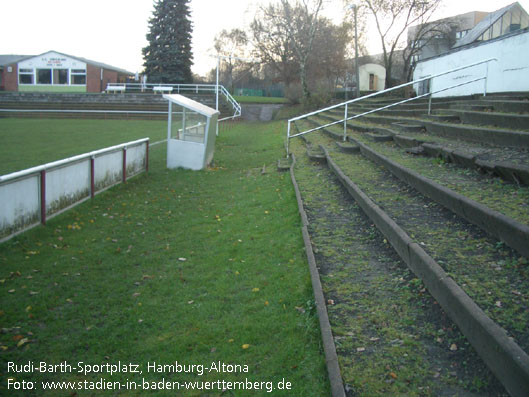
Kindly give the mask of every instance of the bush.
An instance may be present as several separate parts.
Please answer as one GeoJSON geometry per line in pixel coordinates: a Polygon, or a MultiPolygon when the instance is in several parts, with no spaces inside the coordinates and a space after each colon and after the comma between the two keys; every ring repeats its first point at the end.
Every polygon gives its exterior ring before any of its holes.
{"type": "Polygon", "coordinates": [[[325,107],[328,105],[331,99],[331,95],[328,93],[314,93],[308,98],[303,98],[302,103],[304,108],[308,111],[325,107]]]}
{"type": "Polygon", "coordinates": [[[300,103],[303,95],[302,92],[302,88],[300,83],[291,83],[286,87],[285,92],[285,96],[292,105],[295,105],[300,103]]]}

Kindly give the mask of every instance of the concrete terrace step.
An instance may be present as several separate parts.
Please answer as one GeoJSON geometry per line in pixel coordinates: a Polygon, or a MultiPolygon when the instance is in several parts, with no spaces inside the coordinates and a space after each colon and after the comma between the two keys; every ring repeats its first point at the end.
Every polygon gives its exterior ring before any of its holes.
{"type": "Polygon", "coordinates": [[[432,143],[427,143],[408,136],[398,134],[393,136],[395,143],[402,148],[406,149],[406,153],[417,155],[424,155],[436,158],[440,158],[447,162],[449,162],[471,169],[477,169],[484,173],[488,173],[494,176],[499,177],[509,182],[519,184],[529,185],[529,167],[511,162],[507,161],[503,161],[485,160],[483,155],[477,154],[464,148],[453,148],[432,143]]]}
{"type": "MultiPolygon", "coordinates": [[[[400,224],[401,220],[415,233],[432,220],[431,230],[435,229],[436,223],[433,219],[438,217],[430,204],[422,205],[420,197],[410,210],[401,210],[397,203],[406,202],[411,199],[403,197],[410,191],[395,184],[394,193],[389,196],[386,192],[393,183],[388,179],[373,180],[364,160],[358,169],[348,170],[360,161],[356,156],[350,160],[344,160],[344,154],[341,161],[345,166],[340,169],[336,166],[339,155],[337,151],[331,153],[333,145],[328,143],[327,163],[361,207],[414,272],[422,278],[429,291],[457,323],[482,357],[509,389],[515,385],[528,389],[527,375],[529,368],[527,355],[497,324],[493,324],[490,318],[485,318],[481,309],[476,306],[453,280],[454,274],[445,274],[439,265],[446,267],[446,258],[442,256],[438,262],[426,253],[416,254],[415,249],[430,246],[430,240],[415,240],[421,243],[414,243],[415,238],[427,238],[406,234],[400,224]],[[360,191],[357,185],[349,183],[349,178],[354,181],[356,177],[364,180],[363,185],[373,191],[380,190],[375,199],[368,191],[360,191]],[[414,223],[413,208],[418,211],[430,211],[432,216],[424,216],[424,222],[414,223]],[[503,356],[505,349],[490,348],[494,345],[502,346],[506,343],[511,344],[510,352],[503,356]],[[391,214],[384,212],[394,206],[398,207],[392,212],[400,219],[388,218],[391,214]],[[498,354],[502,355],[502,364],[498,364],[499,358],[498,354]],[[523,370],[519,371],[521,357],[523,370]],[[472,305],[474,309],[466,311],[472,305]],[[393,197],[398,193],[399,199],[393,197]],[[516,350],[517,354],[510,354],[516,350]],[[513,368],[507,370],[505,366],[513,368]],[[479,340],[483,337],[488,340],[479,340]]],[[[411,176],[409,181],[407,176],[401,175],[402,167],[379,156],[362,143],[361,151],[363,156],[384,167],[389,166],[390,171],[406,182],[418,182],[417,189],[427,196],[433,195],[432,199],[444,201],[440,198],[447,192],[447,188],[436,191],[430,188],[434,185],[421,176],[411,176]],[[423,190],[420,184],[424,182],[428,186],[423,190]]],[[[460,240],[463,245],[470,244],[459,237],[470,233],[466,226],[461,225],[461,234],[453,229],[457,228],[452,217],[448,217],[447,224],[440,228],[454,235],[454,241],[460,240]]],[[[468,199],[461,196],[453,210],[459,214],[459,205],[466,206],[468,199]]],[[[312,144],[323,144],[323,139],[316,133],[307,137],[313,140],[312,144]]],[[[489,220],[481,216],[477,222],[480,227],[489,220]]],[[[463,217],[472,216],[472,211],[463,208],[463,217]]],[[[500,228],[493,228],[492,234],[496,235],[500,228]]],[[[463,282],[462,289],[468,289],[467,285],[463,282]]],[[[337,139],[341,139],[341,134],[335,133],[337,139]]],[[[451,198],[444,204],[451,205],[451,198]]],[[[381,171],[375,171],[382,176],[381,171]]],[[[430,234],[425,231],[424,236],[430,234]]]]}
{"type": "MultiPolygon", "coordinates": [[[[505,146],[514,146],[529,147],[529,132],[517,131],[506,129],[476,126],[472,124],[457,124],[442,122],[433,122],[426,119],[418,119],[406,117],[387,116],[375,114],[371,114],[362,117],[360,120],[382,125],[391,125],[394,123],[403,123],[423,125],[429,134],[437,135],[446,137],[474,142],[485,142],[496,145],[505,146]]],[[[342,116],[334,112],[328,112],[328,114],[320,116],[325,117],[330,120],[339,120],[342,116]]]]}
{"type": "MultiPolygon", "coordinates": [[[[394,220],[388,217],[383,208],[379,207],[364,194],[344,173],[332,160],[327,153],[327,162],[351,194],[360,204],[364,210],[391,243],[404,261],[413,269],[414,273],[420,276],[431,293],[451,316],[487,364],[496,374],[508,390],[529,390],[529,381],[526,377],[529,373],[529,357],[512,339],[508,338],[503,329],[495,323],[472,301],[467,298],[460,286],[444,273],[442,267],[417,244],[410,237],[394,220]],[[506,344],[510,344],[509,353],[498,347],[506,344]],[[464,314],[462,307],[475,307],[464,314]],[[414,253],[414,249],[421,250],[420,254],[414,253]],[[512,368],[506,372],[504,365],[512,368]],[[476,331],[483,327],[486,332],[476,331]],[[415,255],[423,260],[414,260],[415,255]],[[502,359],[502,364],[497,363],[502,359]],[[515,373],[519,375],[512,376],[515,373]]],[[[392,173],[409,183],[408,176],[412,174],[395,164],[391,164],[386,159],[382,158],[365,146],[361,146],[362,154],[385,167],[389,167],[392,173]],[[400,175],[401,170],[405,172],[406,176],[400,175]]],[[[422,189],[414,185],[420,192],[429,196],[430,188],[422,189]]],[[[434,196],[441,195],[441,189],[434,196]]],[[[429,182],[423,178],[420,182],[429,182]]]]}
{"type": "MultiPolygon", "coordinates": [[[[440,158],[447,162],[453,163],[468,168],[478,170],[491,176],[499,177],[511,183],[529,185],[529,169],[526,165],[529,159],[529,150],[516,147],[507,148],[500,146],[487,145],[482,142],[474,143],[432,136],[427,134],[423,126],[419,124],[393,123],[390,129],[376,127],[370,128],[363,125],[356,125],[349,122],[348,128],[363,134],[374,141],[387,141],[391,139],[407,153],[417,155],[423,155],[440,158]]],[[[335,139],[340,139],[340,134],[327,131],[335,139]]],[[[319,123],[314,119],[311,124],[316,127],[319,123]]]]}
{"type": "MultiPolygon", "coordinates": [[[[68,94],[46,93],[0,93],[0,109],[17,109],[24,110],[24,112],[0,112],[0,117],[25,117],[98,118],[132,118],[165,119],[167,115],[149,114],[136,114],[132,112],[167,112],[168,107],[167,102],[161,95],[151,94],[68,94]],[[75,110],[102,111],[84,114],[75,110]],[[65,110],[69,112],[49,112],[52,110],[65,110]],[[117,113],[130,111],[133,113],[117,113]],[[43,109],[47,112],[37,112],[43,109]],[[34,109],[36,112],[27,112],[34,109]]],[[[186,96],[210,107],[215,107],[215,94],[182,93],[186,96]]],[[[234,113],[230,106],[223,98],[218,105],[222,116],[230,116],[234,113]]]]}
{"type": "MultiPolygon", "coordinates": [[[[443,109],[460,109],[470,107],[493,110],[497,112],[508,113],[529,113],[529,94],[522,95],[490,95],[486,96],[478,95],[474,97],[433,98],[431,102],[432,111],[443,109]]],[[[370,110],[398,102],[404,98],[380,99],[373,98],[358,102],[349,105],[350,109],[370,110]]],[[[420,99],[398,105],[391,110],[416,110],[414,111],[428,110],[429,104],[429,99],[420,99]]]]}
{"type": "Polygon", "coordinates": [[[451,113],[458,116],[462,123],[469,124],[492,126],[502,128],[517,129],[529,132],[529,114],[500,113],[492,112],[457,110],[450,110],[451,113]]]}
{"type": "MultiPolygon", "coordinates": [[[[395,280],[399,280],[407,286],[409,278],[403,279],[402,274],[405,265],[395,255],[374,227],[371,219],[365,217],[361,208],[348,197],[328,168],[308,161],[304,155],[304,146],[297,140],[292,147],[297,159],[294,184],[299,187],[307,213],[300,211],[310,234],[309,247],[313,247],[317,267],[323,288],[342,376],[347,390],[362,395],[366,393],[362,385],[371,374],[373,365],[402,356],[404,350],[395,353],[394,338],[387,338],[387,334],[398,334],[402,323],[410,322],[405,328],[416,337],[414,344],[421,345],[414,350],[428,352],[423,358],[419,352],[418,358],[424,361],[425,366],[435,365],[437,371],[455,371],[449,369],[451,360],[446,360],[448,349],[439,349],[425,331],[432,325],[438,330],[437,320],[449,321],[445,315],[432,315],[438,306],[429,298],[416,308],[417,302],[407,300],[403,293],[406,289],[395,288],[395,280]],[[383,323],[379,313],[391,313],[383,323]],[[404,309],[396,316],[392,305],[404,309]],[[408,313],[418,314],[409,321],[408,313]],[[434,349],[436,359],[434,364],[431,353],[434,349]]],[[[446,378],[441,376],[433,389],[425,388],[433,394],[438,394],[447,389],[446,378]]],[[[414,367],[415,360],[401,360],[398,375],[414,367]]],[[[431,379],[418,379],[418,384],[423,387],[431,379]]],[[[417,383],[411,380],[409,390],[417,390],[417,383]]],[[[452,389],[452,393],[464,395],[464,391],[452,389]]],[[[399,391],[404,394],[408,391],[405,384],[399,391]]],[[[457,327],[447,326],[461,336],[457,327]]],[[[387,395],[389,389],[381,382],[387,395]]],[[[470,361],[476,363],[476,356],[470,361]]],[[[308,139],[312,139],[315,135],[309,135],[308,139]]]]}
{"type": "Polygon", "coordinates": [[[480,101],[487,106],[491,106],[494,110],[499,112],[514,113],[529,113],[529,99],[523,100],[502,100],[504,101],[484,99],[480,101]]]}

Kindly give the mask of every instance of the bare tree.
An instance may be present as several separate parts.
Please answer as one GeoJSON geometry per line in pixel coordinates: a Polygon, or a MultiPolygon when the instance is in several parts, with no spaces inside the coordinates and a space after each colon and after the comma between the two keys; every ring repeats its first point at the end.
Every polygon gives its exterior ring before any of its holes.
{"type": "Polygon", "coordinates": [[[286,30],[291,40],[293,48],[297,55],[299,63],[301,84],[305,101],[310,100],[310,93],[307,81],[307,62],[312,51],[314,39],[318,26],[318,15],[322,6],[322,0],[316,0],[311,10],[308,0],[303,0],[302,3],[297,3],[294,9],[287,0],[281,0],[285,17],[283,21],[285,24],[286,30]]]}
{"type": "Polygon", "coordinates": [[[224,76],[221,80],[227,80],[226,84],[231,90],[233,93],[234,73],[234,69],[241,64],[235,58],[237,57],[246,56],[248,41],[248,39],[245,31],[236,28],[229,31],[223,30],[214,37],[214,48],[217,54],[227,56],[229,57],[224,59],[222,71],[224,76]]]}
{"type": "Polygon", "coordinates": [[[277,23],[278,16],[280,13],[280,6],[276,4],[269,4],[268,6],[259,8],[254,19],[250,25],[250,39],[254,48],[254,55],[262,60],[261,62],[271,67],[280,77],[280,78],[287,86],[296,79],[295,55],[292,48],[289,37],[284,24],[277,23]]]}
{"type": "Polygon", "coordinates": [[[273,65],[282,76],[284,81],[287,85],[298,77],[301,83],[304,99],[308,100],[311,94],[308,85],[307,67],[313,48],[314,39],[318,28],[319,13],[322,8],[323,0],[307,0],[297,1],[293,7],[288,0],[282,0],[278,3],[273,4],[260,8],[260,13],[255,18],[250,27],[254,44],[257,52],[262,60],[273,65]]]}
{"type": "Polygon", "coordinates": [[[329,89],[326,91],[332,91],[336,86],[337,80],[343,78],[347,70],[347,66],[346,60],[348,47],[351,42],[351,25],[345,23],[339,26],[335,25],[329,20],[325,18],[321,18],[318,22],[319,26],[313,42],[313,49],[307,64],[307,73],[309,77],[309,82],[326,82],[329,89]]]}
{"type": "Polygon", "coordinates": [[[374,20],[380,39],[382,45],[384,65],[386,69],[386,87],[391,87],[396,85],[392,75],[392,71],[395,59],[394,59],[396,51],[403,42],[403,35],[410,26],[415,24],[427,22],[443,0],[363,0],[362,4],[367,12],[374,20]]]}
{"type": "Polygon", "coordinates": [[[408,42],[406,47],[402,52],[402,58],[404,67],[402,78],[406,81],[411,81],[416,63],[424,52],[431,46],[443,44],[445,52],[456,42],[455,34],[460,25],[459,21],[448,18],[432,22],[420,21],[417,26],[412,26],[408,31],[408,42]]]}

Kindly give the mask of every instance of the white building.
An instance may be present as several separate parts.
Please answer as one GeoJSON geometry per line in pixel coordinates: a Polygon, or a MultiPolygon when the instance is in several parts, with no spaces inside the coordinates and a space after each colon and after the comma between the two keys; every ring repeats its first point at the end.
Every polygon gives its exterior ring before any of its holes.
{"type": "Polygon", "coordinates": [[[529,16],[518,2],[489,14],[463,37],[458,40],[449,52],[438,56],[422,60],[417,63],[414,73],[414,80],[424,78],[478,62],[493,58],[493,61],[438,77],[415,86],[416,92],[420,94],[431,92],[487,76],[487,80],[481,80],[442,92],[433,94],[434,97],[455,96],[463,96],[475,94],[499,92],[529,92],[529,35],[529,16]]]}
{"type": "Polygon", "coordinates": [[[109,65],[83,58],[54,51],[50,51],[36,56],[0,55],[0,91],[38,92],[36,91],[69,93],[76,92],[103,92],[109,83],[125,82],[129,78],[133,77],[134,73],[109,65]]]}
{"type": "Polygon", "coordinates": [[[360,66],[359,67],[360,91],[381,91],[385,89],[386,69],[379,64],[371,63],[367,63],[360,66]]]}

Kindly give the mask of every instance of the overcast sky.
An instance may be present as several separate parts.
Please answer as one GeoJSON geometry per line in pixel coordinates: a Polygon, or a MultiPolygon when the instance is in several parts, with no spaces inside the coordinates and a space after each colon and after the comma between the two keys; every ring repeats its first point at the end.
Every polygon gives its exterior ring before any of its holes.
{"type": "MultiPolygon", "coordinates": [[[[0,54],[36,55],[52,50],[105,63],[134,72],[141,71],[143,62],[141,50],[147,43],[148,20],[152,14],[154,0],[22,0],[20,1],[4,1],[2,5],[2,21],[0,25],[0,54]]],[[[192,20],[194,26],[193,37],[194,73],[203,74],[215,66],[215,59],[211,57],[214,36],[221,30],[247,26],[251,22],[257,5],[269,3],[271,0],[191,0],[192,20]]],[[[486,11],[490,12],[511,4],[512,0],[444,0],[444,6],[436,15],[440,18],[471,11],[486,11]]],[[[336,22],[341,21],[344,14],[341,0],[328,0],[326,15],[336,22]]],[[[367,47],[373,51],[377,51],[377,34],[373,31],[367,47]]],[[[520,4],[529,12],[529,0],[520,0],[520,4]]]]}

